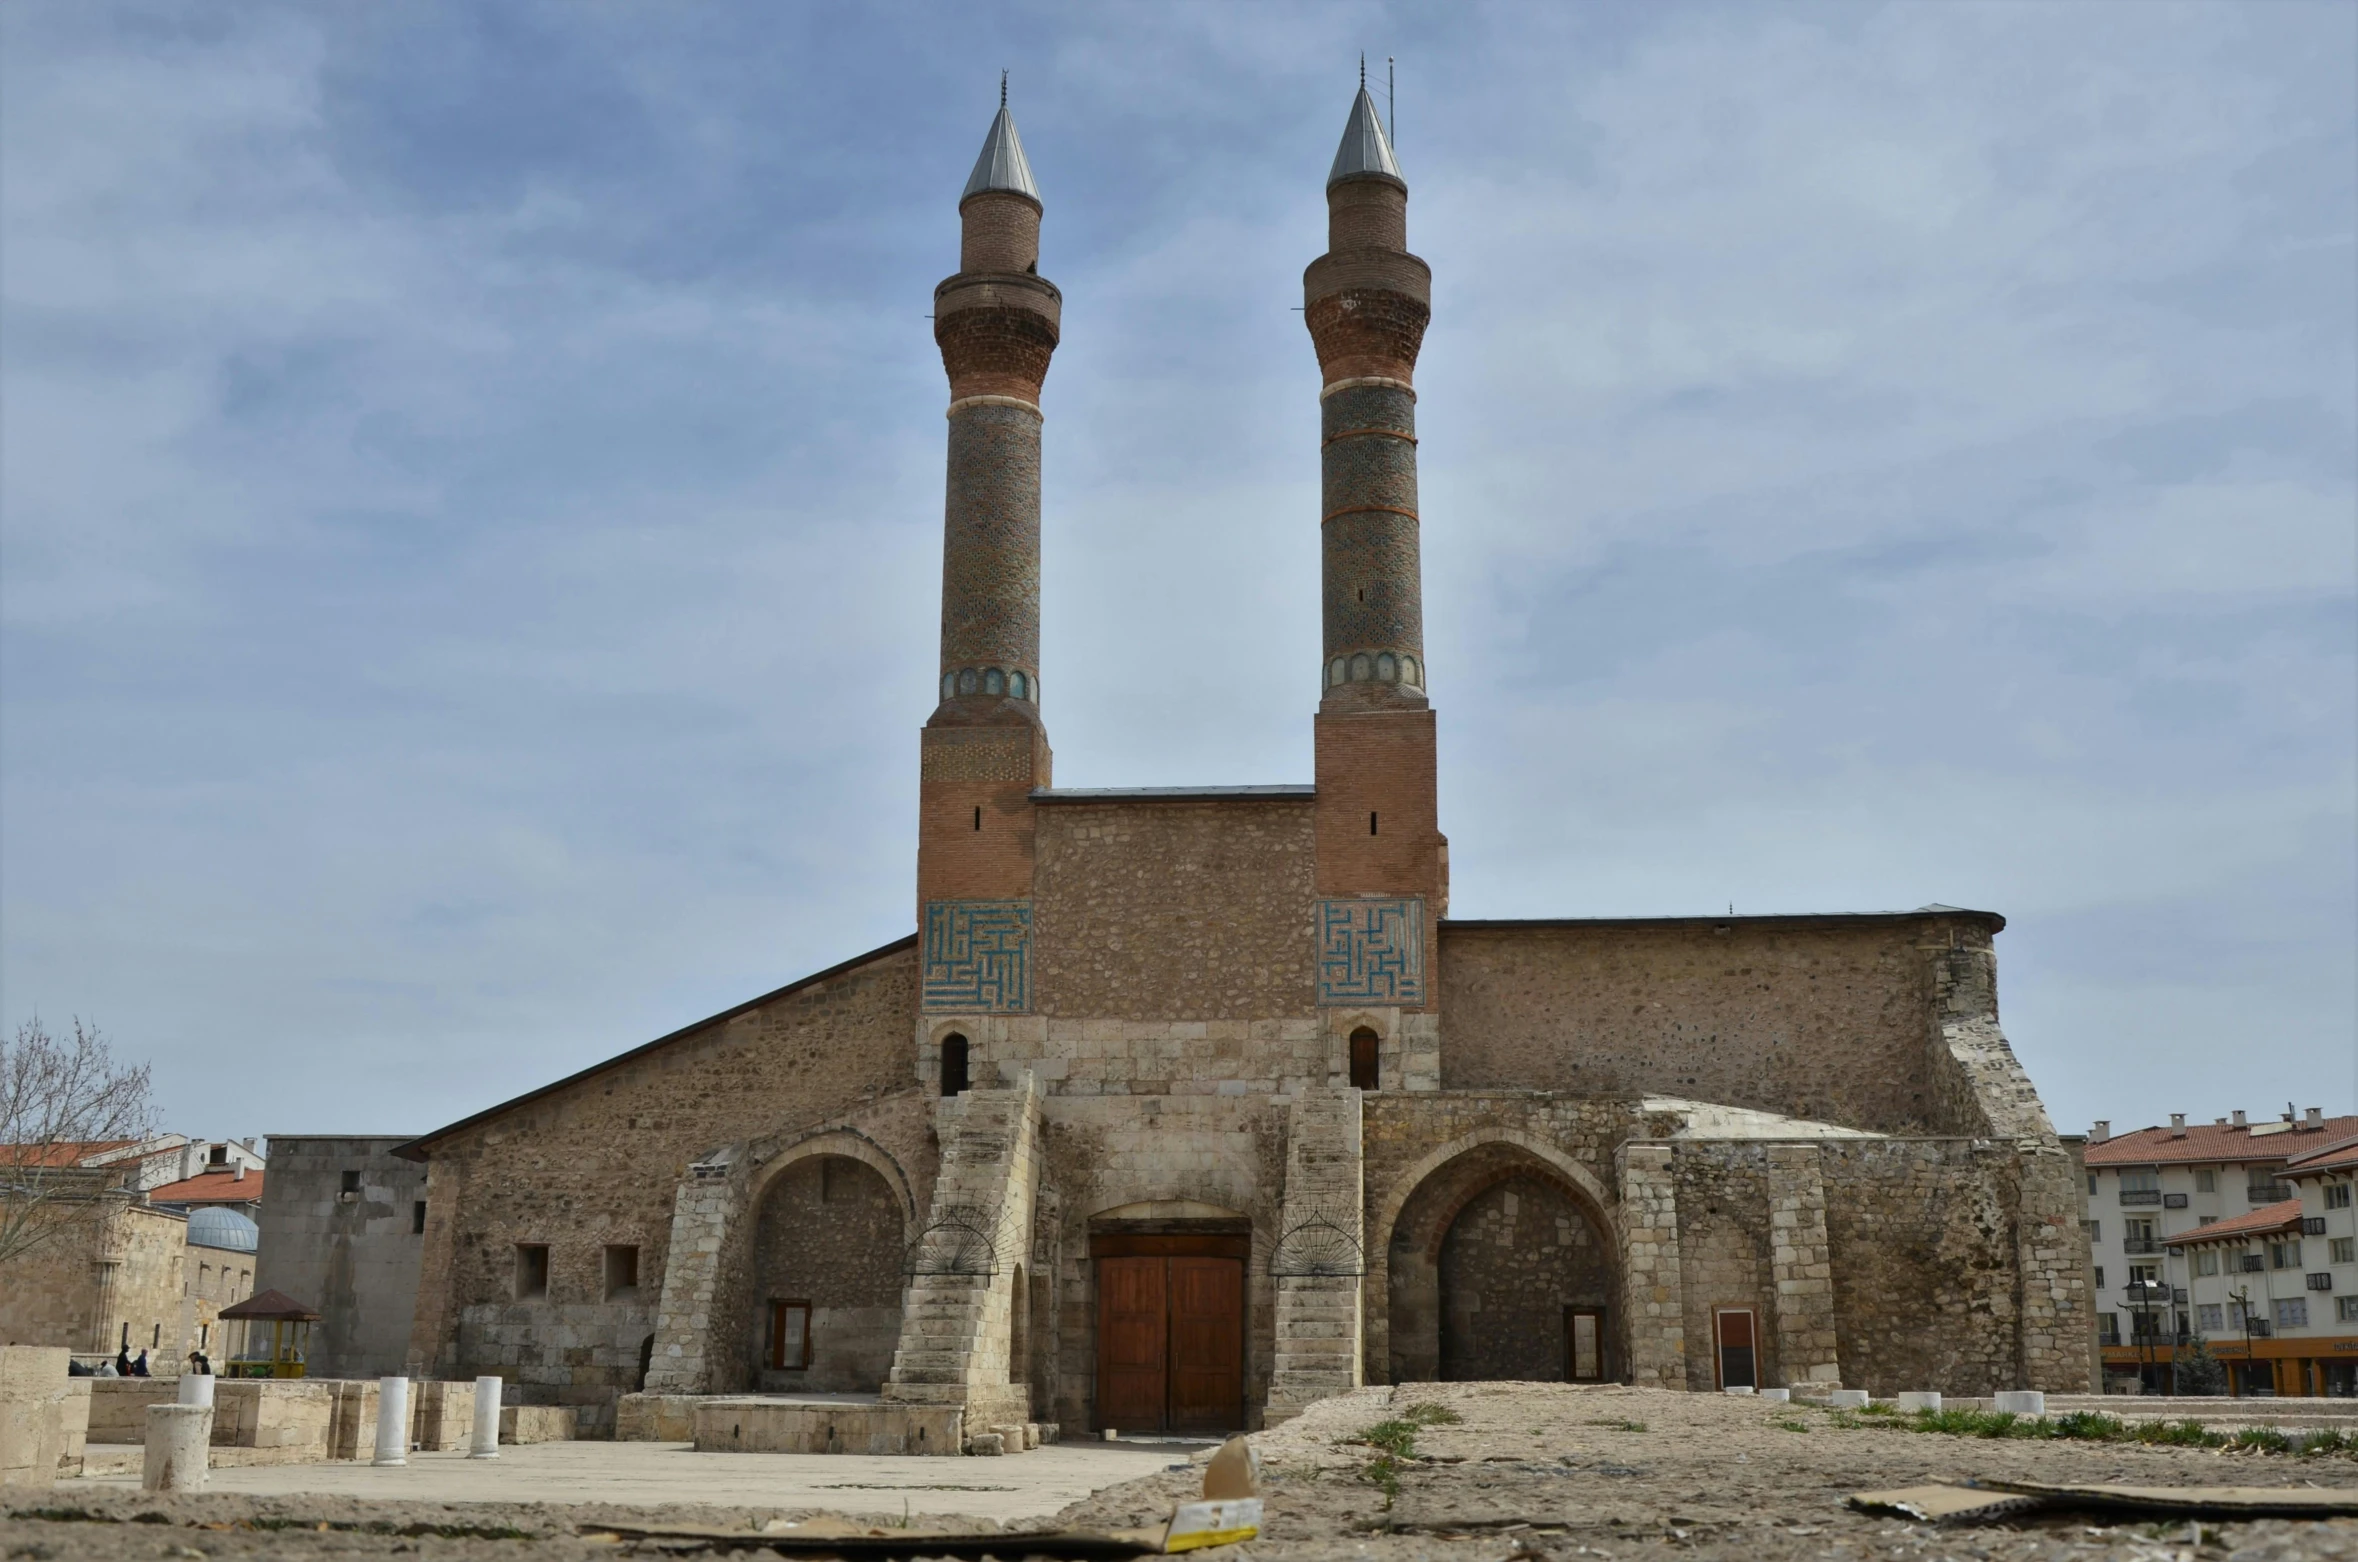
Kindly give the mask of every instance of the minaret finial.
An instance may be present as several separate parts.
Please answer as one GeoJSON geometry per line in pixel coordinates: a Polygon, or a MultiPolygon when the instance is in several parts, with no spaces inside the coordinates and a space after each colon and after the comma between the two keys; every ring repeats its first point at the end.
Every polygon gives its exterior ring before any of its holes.
{"type": "Polygon", "coordinates": [[[1008,102],[1008,70],[1003,67],[1001,84],[1000,105],[1003,111],[1007,106],[1008,102]]]}
{"type": "Polygon", "coordinates": [[[1366,88],[1366,56],[1362,50],[1359,63],[1359,83],[1362,90],[1366,88]]]}

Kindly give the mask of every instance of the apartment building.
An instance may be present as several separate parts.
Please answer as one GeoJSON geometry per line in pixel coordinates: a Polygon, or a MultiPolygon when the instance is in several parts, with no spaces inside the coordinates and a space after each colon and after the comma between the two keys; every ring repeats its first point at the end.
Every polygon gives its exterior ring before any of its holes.
{"type": "Polygon", "coordinates": [[[2114,1136],[2108,1123],[2097,1122],[2084,1152],[2098,1342],[2107,1389],[2167,1393],[2175,1389],[2177,1355],[2199,1335],[2227,1368],[2236,1394],[2353,1394],[2352,1368],[2358,1368],[2358,1263],[2353,1262],[2347,1150],[2358,1146],[2358,1115],[2330,1118],[2314,1107],[2256,1123],[2240,1111],[2199,1126],[2174,1113],[2169,1124],[2114,1136]]]}

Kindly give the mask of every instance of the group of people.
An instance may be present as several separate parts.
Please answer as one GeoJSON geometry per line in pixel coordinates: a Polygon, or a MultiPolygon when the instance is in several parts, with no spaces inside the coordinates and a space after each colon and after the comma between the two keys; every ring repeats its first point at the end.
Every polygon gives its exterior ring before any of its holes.
{"type": "MultiPolygon", "coordinates": [[[[69,1360],[68,1371],[73,1376],[144,1378],[151,1377],[147,1351],[143,1349],[134,1358],[125,1346],[111,1362],[103,1362],[96,1367],[85,1366],[79,1361],[69,1360]]],[[[191,1374],[211,1375],[214,1367],[202,1349],[190,1351],[187,1370],[191,1374]]]]}

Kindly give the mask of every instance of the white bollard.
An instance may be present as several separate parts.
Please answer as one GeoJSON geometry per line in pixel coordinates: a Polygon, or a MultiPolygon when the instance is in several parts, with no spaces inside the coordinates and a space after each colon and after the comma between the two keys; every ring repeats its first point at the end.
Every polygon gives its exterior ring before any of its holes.
{"type": "Polygon", "coordinates": [[[1727,1386],[1722,1389],[1724,1394],[1734,1396],[1750,1396],[1756,1394],[1755,1386],[1743,1385],[1745,1386],[1727,1386]]]}
{"type": "Polygon", "coordinates": [[[1902,1411],[1940,1411],[1942,1407],[1942,1393],[1931,1391],[1903,1391],[1896,1396],[1896,1407],[1902,1411]]]}
{"type": "Polygon", "coordinates": [[[390,1376],[380,1379],[380,1388],[374,1466],[405,1466],[409,1429],[409,1381],[406,1377],[390,1376]]]}
{"type": "Polygon", "coordinates": [[[148,1405],[145,1414],[145,1445],[141,1485],[145,1492],[188,1492],[205,1490],[207,1484],[213,1412],[212,1406],[173,1404],[148,1405]]]}
{"type": "Polygon", "coordinates": [[[211,1407],[215,1404],[214,1393],[215,1377],[210,1374],[187,1373],[181,1376],[178,1383],[177,1404],[211,1407]]]}
{"type": "Polygon", "coordinates": [[[1868,1405],[1870,1398],[1868,1392],[1862,1389],[1836,1388],[1830,1392],[1828,1402],[1831,1409],[1863,1409],[1868,1405]]]}
{"type": "Polygon", "coordinates": [[[2044,1391],[2023,1390],[2019,1391],[2000,1391],[1995,1396],[1995,1408],[1998,1412],[2029,1416],[2043,1416],[2045,1412],[2044,1391]]]}
{"type": "Polygon", "coordinates": [[[480,1376],[474,1380],[474,1421],[468,1457],[472,1459],[489,1459],[498,1457],[503,1381],[499,1376],[480,1376]]]}
{"type": "Polygon", "coordinates": [[[1759,1390],[1759,1397],[1764,1400],[1776,1402],[1791,1402],[1791,1388],[1766,1388],[1759,1390]]]}

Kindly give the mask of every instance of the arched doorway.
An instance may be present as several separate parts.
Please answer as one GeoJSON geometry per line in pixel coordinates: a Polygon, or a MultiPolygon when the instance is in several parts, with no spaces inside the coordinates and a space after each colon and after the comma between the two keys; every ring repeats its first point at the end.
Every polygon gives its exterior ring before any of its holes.
{"type": "Polygon", "coordinates": [[[816,1155],[791,1163],[764,1191],[755,1233],[753,1274],[755,1382],[762,1391],[871,1392],[880,1388],[889,1372],[900,1329],[904,1224],[899,1199],[881,1174],[848,1156],[816,1155]]]}
{"type": "Polygon", "coordinates": [[[1388,1253],[1390,1365],[1394,1382],[1498,1380],[1617,1381],[1620,1375],[1618,1285],[1613,1242],[1587,1197],[1554,1168],[1510,1143],[1490,1143],[1473,1148],[1437,1169],[1407,1199],[1393,1228],[1388,1253]]]}

